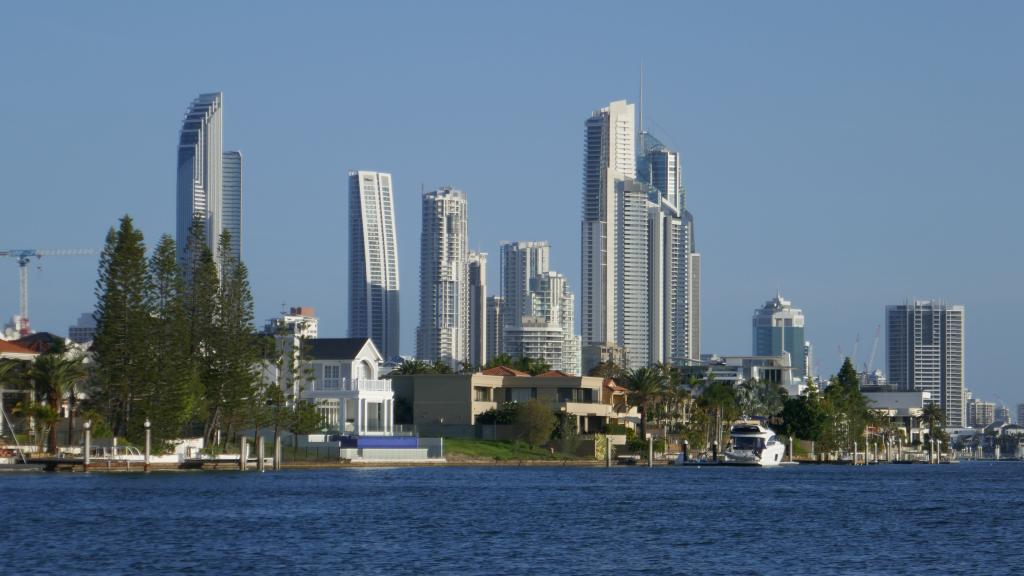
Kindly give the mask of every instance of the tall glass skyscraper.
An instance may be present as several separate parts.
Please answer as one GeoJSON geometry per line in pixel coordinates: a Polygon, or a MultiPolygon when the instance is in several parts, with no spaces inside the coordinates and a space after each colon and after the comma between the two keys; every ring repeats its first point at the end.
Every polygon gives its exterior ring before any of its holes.
{"type": "Polygon", "coordinates": [[[231,238],[231,250],[233,258],[237,261],[241,261],[242,217],[242,154],[238,151],[229,151],[224,153],[222,167],[222,230],[229,231],[231,238]]]}
{"type": "Polygon", "coordinates": [[[422,360],[445,362],[454,369],[458,369],[461,362],[469,360],[470,343],[469,324],[470,309],[468,271],[468,209],[466,193],[453,188],[445,187],[423,194],[422,208],[420,279],[420,321],[417,330],[417,357],[422,360]]]}
{"type": "Polygon", "coordinates": [[[792,371],[795,378],[805,379],[805,352],[804,317],[801,310],[793,307],[791,302],[782,298],[780,293],[753,314],[753,356],[779,356],[786,352],[790,356],[792,371]]]}
{"type": "Polygon", "coordinates": [[[352,170],[349,174],[349,219],[350,223],[349,262],[350,293],[349,304],[349,337],[370,337],[387,360],[399,357],[399,275],[392,182],[391,173],[352,170]]]}
{"type": "Polygon", "coordinates": [[[203,224],[208,246],[214,257],[214,261],[219,261],[218,242],[222,227],[222,163],[223,159],[222,136],[222,116],[223,98],[220,92],[200,94],[189,106],[179,136],[177,167],[177,192],[176,239],[178,260],[183,264],[188,262],[187,248],[190,229],[194,219],[199,219],[203,224]]]}

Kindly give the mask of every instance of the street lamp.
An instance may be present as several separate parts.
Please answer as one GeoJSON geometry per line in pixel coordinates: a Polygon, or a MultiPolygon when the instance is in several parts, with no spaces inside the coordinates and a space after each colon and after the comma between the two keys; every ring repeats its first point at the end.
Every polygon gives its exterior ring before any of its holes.
{"type": "Polygon", "coordinates": [[[144,467],[144,472],[149,472],[150,465],[151,443],[151,423],[147,416],[144,422],[145,436],[145,444],[144,467]]]}
{"type": "Polygon", "coordinates": [[[85,432],[84,439],[84,447],[83,470],[87,472],[90,463],[91,447],[91,432],[92,424],[91,420],[86,420],[83,426],[85,432]]]}

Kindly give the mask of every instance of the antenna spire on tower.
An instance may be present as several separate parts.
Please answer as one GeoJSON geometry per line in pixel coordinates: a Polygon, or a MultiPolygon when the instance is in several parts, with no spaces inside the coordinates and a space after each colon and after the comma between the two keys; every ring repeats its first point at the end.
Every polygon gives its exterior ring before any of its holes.
{"type": "Polygon", "coordinates": [[[639,132],[644,133],[644,118],[643,114],[644,104],[644,67],[641,59],[640,68],[640,75],[639,98],[639,132]]]}

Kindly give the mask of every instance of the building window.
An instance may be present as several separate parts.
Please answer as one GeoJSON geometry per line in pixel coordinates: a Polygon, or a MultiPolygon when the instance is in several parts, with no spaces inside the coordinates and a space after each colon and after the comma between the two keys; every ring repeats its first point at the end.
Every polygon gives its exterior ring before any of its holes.
{"type": "Polygon", "coordinates": [[[334,365],[325,365],[324,370],[323,389],[330,390],[338,389],[340,385],[340,366],[334,365]]]}
{"type": "Polygon", "coordinates": [[[588,388],[558,388],[558,402],[565,402],[588,403],[593,403],[593,390],[588,388]]]}
{"type": "Polygon", "coordinates": [[[507,402],[522,402],[524,403],[536,398],[536,388],[507,388],[505,391],[505,398],[507,402]]]}

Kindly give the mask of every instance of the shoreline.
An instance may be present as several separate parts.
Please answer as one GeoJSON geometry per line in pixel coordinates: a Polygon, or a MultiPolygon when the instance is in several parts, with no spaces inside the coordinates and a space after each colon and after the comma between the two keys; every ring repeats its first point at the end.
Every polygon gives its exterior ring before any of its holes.
{"type": "MultiPolygon", "coordinates": [[[[646,463],[624,464],[613,462],[609,467],[605,461],[593,460],[532,460],[528,459],[518,460],[459,459],[442,461],[316,462],[285,462],[279,471],[298,470],[378,468],[580,468],[647,468],[646,463]]],[[[122,473],[136,474],[154,472],[242,472],[236,467],[222,462],[206,468],[189,468],[174,464],[152,464],[148,472],[144,471],[141,464],[127,465],[123,463],[111,464],[90,464],[88,473],[122,473]]],[[[724,464],[696,462],[676,464],[673,460],[655,460],[652,467],[679,467],[692,468],[737,467],[724,464]]],[[[839,461],[797,460],[782,467],[802,465],[854,466],[850,461],[839,461]]],[[[43,470],[30,464],[23,467],[7,467],[0,472],[35,472],[43,470]]],[[[51,472],[80,473],[85,472],[79,464],[58,467],[51,472]]],[[[866,466],[921,464],[927,465],[927,462],[874,462],[866,466]]],[[[1019,460],[989,460],[983,462],[1019,462],[1019,460]]],[[[960,460],[944,461],[938,464],[960,464],[960,460]]],[[[244,472],[260,472],[253,464],[244,472]]],[[[272,466],[267,466],[265,472],[274,472],[272,466]]]]}

